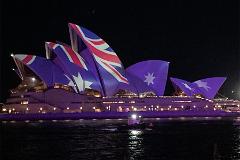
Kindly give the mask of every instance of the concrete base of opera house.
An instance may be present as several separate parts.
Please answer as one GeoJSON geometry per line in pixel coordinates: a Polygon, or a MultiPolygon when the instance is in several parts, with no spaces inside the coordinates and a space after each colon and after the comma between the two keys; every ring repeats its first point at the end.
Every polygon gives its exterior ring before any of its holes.
{"type": "Polygon", "coordinates": [[[94,112],[72,113],[54,113],[36,114],[32,113],[26,114],[0,114],[0,121],[15,121],[36,120],[68,120],[89,119],[127,119],[131,114],[135,113],[142,116],[144,118],[182,118],[186,117],[191,118],[206,117],[206,118],[210,117],[215,118],[222,118],[220,117],[227,118],[227,117],[232,118],[239,117],[240,113],[235,112],[213,111],[201,111],[203,112],[195,111],[177,111],[175,112],[171,111],[155,112],[149,111],[146,111],[142,112],[94,112]]]}

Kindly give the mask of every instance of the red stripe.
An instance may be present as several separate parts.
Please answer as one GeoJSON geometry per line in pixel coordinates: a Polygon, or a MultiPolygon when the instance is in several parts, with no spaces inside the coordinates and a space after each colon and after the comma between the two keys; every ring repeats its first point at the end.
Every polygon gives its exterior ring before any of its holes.
{"type": "MultiPolygon", "coordinates": [[[[80,26],[78,29],[77,25],[71,24],[69,25],[73,28],[72,29],[76,31],[78,35],[80,35],[81,38],[84,39],[80,31],[79,30],[80,26]]],[[[100,45],[106,43],[105,41],[101,39],[100,41],[96,41],[90,40],[93,44],[98,45],[100,45]]]]}
{"type": "Polygon", "coordinates": [[[105,53],[104,52],[97,49],[90,44],[89,45],[88,41],[83,38],[83,36],[79,30],[76,26],[77,25],[74,25],[70,24],[70,25],[77,33],[84,41],[87,46],[91,49],[91,51],[99,57],[108,61],[110,61],[116,63],[121,63],[121,62],[117,56],[118,55],[113,55],[105,53]]]}
{"type": "Polygon", "coordinates": [[[101,41],[95,41],[89,40],[95,45],[101,45],[105,43],[105,41],[101,39],[101,41]]]}
{"type": "Polygon", "coordinates": [[[121,63],[121,62],[117,55],[114,55],[108,54],[102,51],[97,49],[89,44],[90,45],[88,45],[91,50],[94,54],[102,59],[116,63],[121,63]]]}
{"type": "Polygon", "coordinates": [[[65,54],[69,54],[75,65],[76,64],[77,64],[81,66],[82,68],[83,66],[81,62],[78,58],[76,54],[71,48],[64,46],[63,46],[68,53],[65,54]]]}
{"type": "Polygon", "coordinates": [[[123,81],[127,83],[128,83],[127,79],[120,74],[115,68],[108,64],[104,62],[101,63],[103,63],[110,69],[123,81]]]}
{"type": "Polygon", "coordinates": [[[30,61],[32,60],[33,56],[34,55],[28,55],[21,61],[25,64],[26,64],[30,61]]]}
{"type": "MultiPolygon", "coordinates": [[[[90,44],[89,44],[87,40],[86,41],[76,25],[72,24],[70,24],[70,28],[71,26],[74,31],[75,29],[75,31],[81,38],[93,53],[99,57],[105,60],[106,60],[117,63],[121,63],[121,62],[117,56],[118,55],[111,55],[103,52],[97,49],[90,44]]],[[[110,69],[123,81],[127,83],[128,83],[128,80],[124,77],[114,68],[108,64],[104,62],[101,63],[103,63],[110,69]]]]}

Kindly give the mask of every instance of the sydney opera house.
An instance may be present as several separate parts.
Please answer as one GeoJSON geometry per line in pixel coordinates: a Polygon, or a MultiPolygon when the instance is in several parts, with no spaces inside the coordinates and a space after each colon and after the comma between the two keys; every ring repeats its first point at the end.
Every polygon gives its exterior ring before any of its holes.
{"type": "Polygon", "coordinates": [[[11,94],[4,105],[2,111],[8,113],[71,113],[94,112],[120,112],[139,111],[144,112],[153,111],[159,113],[167,111],[175,112],[184,111],[184,112],[191,111],[231,111],[230,108],[239,108],[239,101],[223,99],[214,99],[218,91],[221,87],[226,79],[225,77],[215,77],[198,80],[194,82],[190,82],[176,78],[170,78],[175,90],[174,95],[170,96],[164,96],[164,92],[168,75],[169,62],[158,60],[148,60],[137,63],[125,68],[117,55],[114,51],[105,41],[95,34],[87,29],[70,23],[69,30],[71,45],[59,42],[45,42],[46,55],[45,57],[23,54],[13,54],[11,55],[16,65],[16,72],[22,81],[17,87],[11,90],[11,94]]]}

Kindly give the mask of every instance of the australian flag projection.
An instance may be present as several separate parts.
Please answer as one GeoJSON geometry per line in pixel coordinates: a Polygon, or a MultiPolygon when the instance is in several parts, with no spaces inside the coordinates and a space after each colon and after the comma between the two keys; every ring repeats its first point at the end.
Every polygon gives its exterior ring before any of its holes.
{"type": "Polygon", "coordinates": [[[149,61],[145,61],[137,63],[127,68],[126,71],[127,75],[131,75],[129,76],[133,78],[128,78],[132,80],[131,81],[130,84],[134,85],[136,89],[138,92],[139,93],[151,91],[155,92],[156,95],[161,96],[164,94],[165,87],[167,79],[169,64],[169,62],[158,60],[147,60],[149,61]]]}
{"type": "Polygon", "coordinates": [[[84,92],[85,89],[92,89],[96,90],[100,92],[102,91],[101,86],[99,82],[95,77],[91,71],[89,71],[85,62],[81,56],[70,48],[69,46],[58,44],[50,42],[47,42],[52,51],[51,55],[52,54],[55,54],[55,58],[53,60],[54,63],[58,64],[64,71],[68,79],[71,80],[71,85],[75,86],[74,90],[78,93],[84,92]]]}
{"type": "Polygon", "coordinates": [[[188,82],[188,81],[176,78],[170,78],[170,79],[172,82],[175,89],[179,89],[178,88],[186,94],[186,95],[191,96],[193,95],[192,89],[193,90],[191,86],[191,82],[188,82]]]}
{"type": "MultiPolygon", "coordinates": [[[[146,92],[153,92],[158,96],[163,96],[167,80],[169,66],[169,62],[158,60],[149,60],[140,62],[132,65],[125,70],[119,58],[112,48],[102,39],[98,36],[85,28],[69,23],[69,30],[71,42],[71,46],[61,42],[54,43],[50,42],[45,42],[46,54],[46,58],[30,55],[15,55],[14,58],[22,63],[30,69],[49,87],[54,86],[55,83],[58,83],[70,86],[77,93],[84,93],[88,89],[99,91],[102,96],[113,96],[120,90],[126,90],[138,94],[146,92]]],[[[187,96],[202,95],[206,98],[212,99],[216,94],[226,79],[225,77],[215,77],[198,80],[194,82],[190,82],[175,78],[170,78],[176,88],[181,89],[187,96]]],[[[24,78],[21,74],[19,78],[24,78]]]]}
{"type": "Polygon", "coordinates": [[[186,95],[191,96],[199,94],[202,95],[207,98],[210,99],[214,98],[216,94],[226,79],[226,77],[211,77],[213,78],[209,78],[198,80],[197,81],[190,83],[192,82],[187,82],[187,81],[175,78],[170,78],[174,85],[175,86],[180,88],[186,95]]]}
{"type": "Polygon", "coordinates": [[[18,54],[13,57],[24,64],[29,68],[41,79],[45,82],[47,86],[54,86],[55,83],[58,83],[68,85],[69,83],[69,81],[64,74],[64,72],[57,66],[51,61],[42,57],[31,55],[18,54]]]}
{"type": "Polygon", "coordinates": [[[72,46],[74,50],[78,52],[83,58],[83,59],[87,61],[90,67],[92,72],[99,77],[103,90],[105,96],[111,96],[115,93],[117,92],[117,88],[120,82],[121,83],[128,83],[128,81],[126,77],[124,69],[120,60],[117,55],[109,45],[102,39],[98,36],[92,32],[84,28],[74,24],[69,24],[69,28],[72,46]]]}

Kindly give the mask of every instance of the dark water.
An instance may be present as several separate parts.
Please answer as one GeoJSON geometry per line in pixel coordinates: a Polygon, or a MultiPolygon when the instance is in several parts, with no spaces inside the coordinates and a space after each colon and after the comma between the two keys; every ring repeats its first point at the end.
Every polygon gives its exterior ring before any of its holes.
{"type": "Polygon", "coordinates": [[[155,128],[149,129],[129,129],[122,127],[126,124],[126,120],[89,120],[67,121],[10,122],[2,122],[0,131],[1,143],[1,151],[0,160],[8,159],[17,160],[84,160],[92,159],[115,160],[134,159],[138,160],[142,159],[171,160],[193,160],[197,159],[206,160],[210,159],[235,160],[240,159],[240,127],[236,122],[219,120],[218,121],[208,120],[179,120],[181,121],[152,119],[145,122],[153,122],[155,128]]]}

